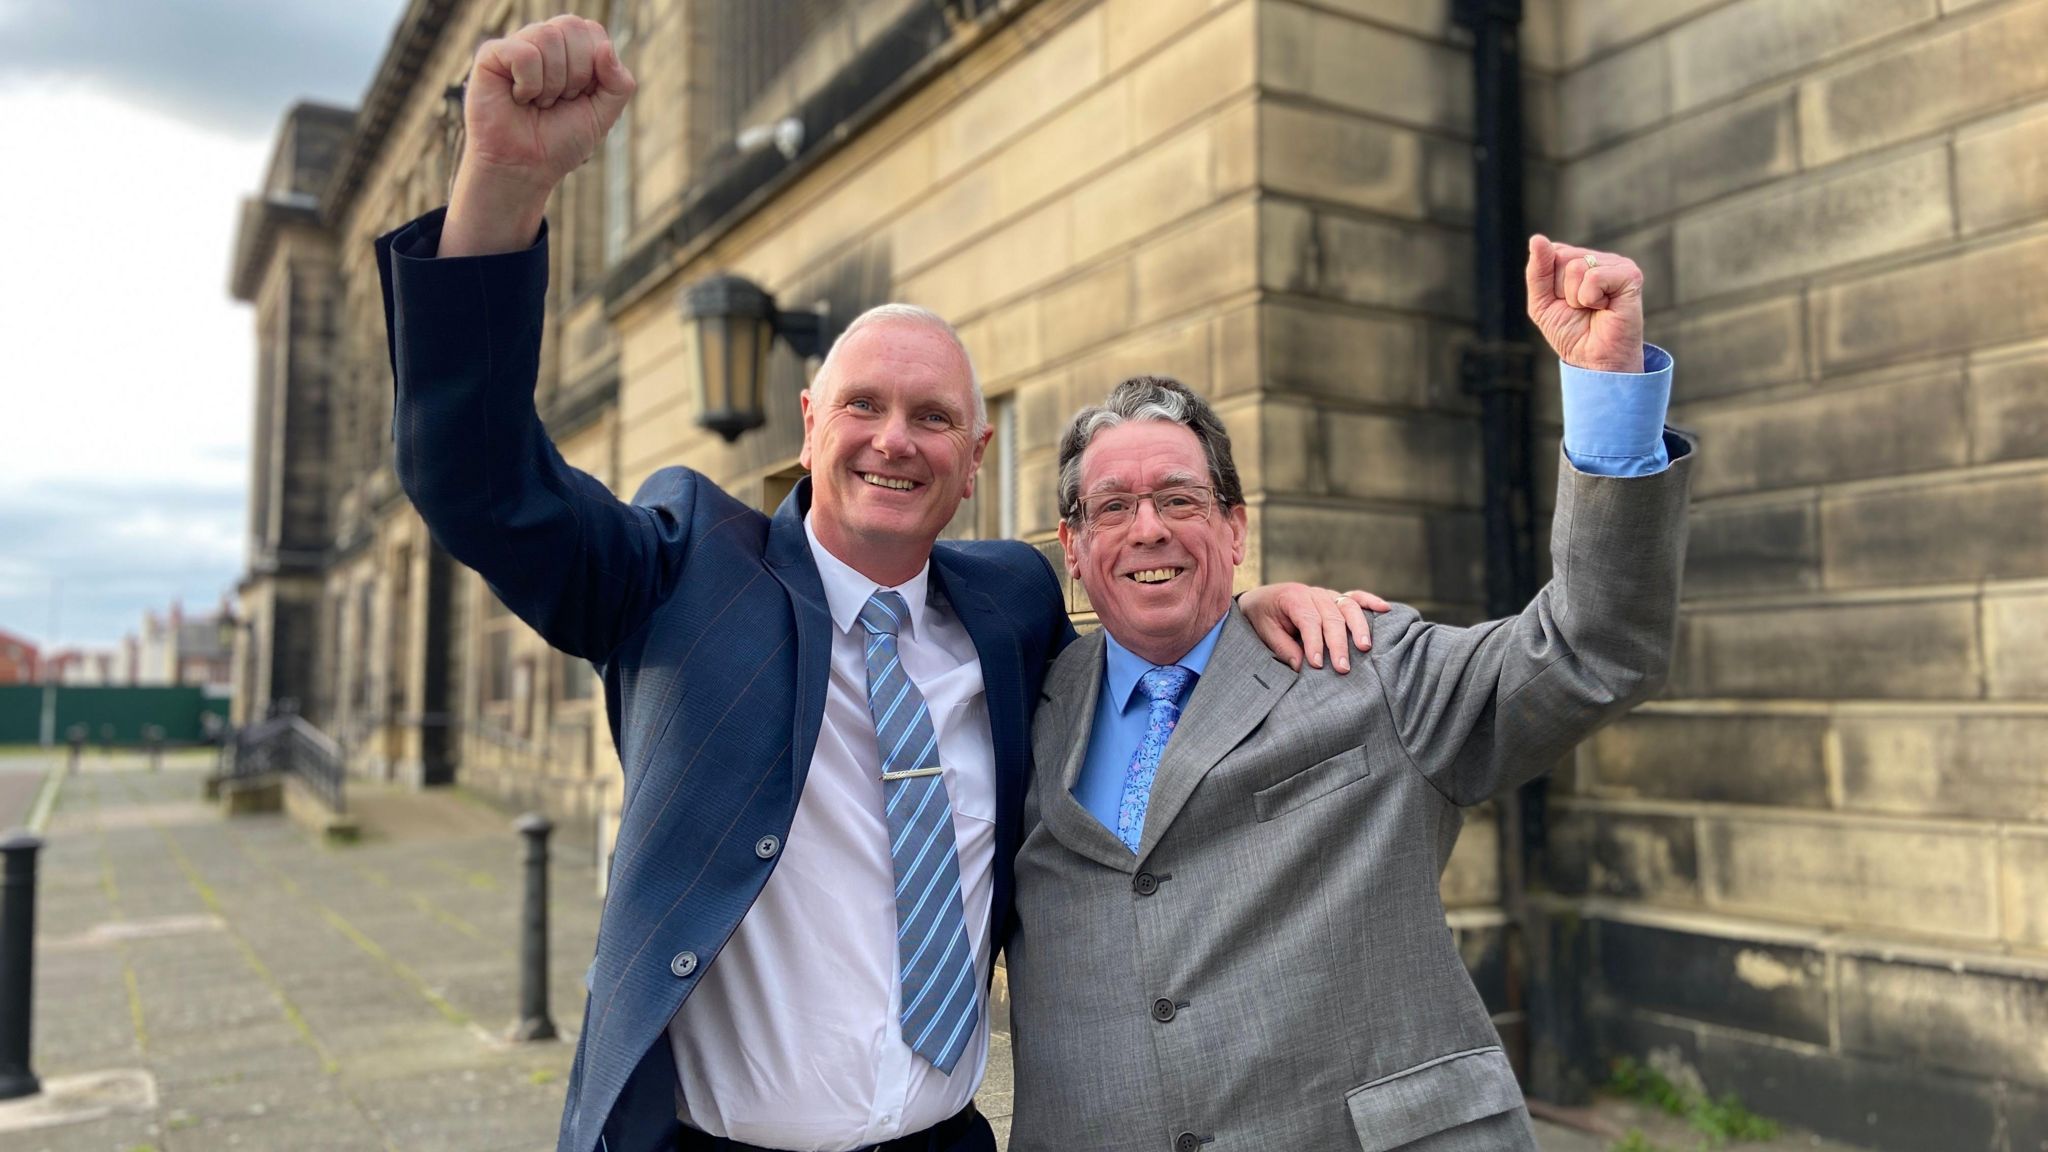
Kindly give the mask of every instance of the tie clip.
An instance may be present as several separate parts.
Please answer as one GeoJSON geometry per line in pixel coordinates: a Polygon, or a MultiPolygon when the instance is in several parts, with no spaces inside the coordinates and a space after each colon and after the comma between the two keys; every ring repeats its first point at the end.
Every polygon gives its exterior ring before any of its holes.
{"type": "Polygon", "coordinates": [[[942,775],[943,769],[942,765],[933,767],[882,773],[880,779],[885,782],[920,777],[942,775]]]}

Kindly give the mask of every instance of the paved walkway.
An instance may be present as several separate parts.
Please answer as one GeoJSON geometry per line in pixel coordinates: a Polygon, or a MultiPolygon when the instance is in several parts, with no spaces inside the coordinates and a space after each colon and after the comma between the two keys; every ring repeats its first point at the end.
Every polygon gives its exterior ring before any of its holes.
{"type": "MultiPolygon", "coordinates": [[[[40,879],[34,1067],[52,1093],[98,1102],[99,1116],[59,1125],[24,1127],[22,1104],[0,1104],[0,1147],[12,1152],[476,1152],[552,1150],[583,999],[580,980],[598,922],[592,842],[572,832],[556,834],[551,909],[553,1019],[572,1042],[512,1045],[501,1039],[517,1013],[521,846],[506,814],[458,790],[419,794],[354,786],[349,801],[365,832],[357,845],[326,848],[282,816],[223,818],[200,798],[205,762],[191,757],[149,773],[140,758],[91,758],[64,780],[46,832],[40,879]]],[[[1008,1036],[998,1035],[980,1105],[1006,1137],[1010,1112],[1008,1036]]],[[[1546,1152],[1604,1152],[1611,1141],[1539,1123],[1546,1152]]],[[[33,771],[14,758],[5,773],[33,771]]]]}
{"type": "Polygon", "coordinates": [[[25,825],[41,784],[47,773],[49,761],[43,759],[18,756],[0,756],[0,831],[25,825]]]}
{"type": "MultiPolygon", "coordinates": [[[[175,766],[155,775],[89,761],[65,782],[46,832],[40,879],[34,1066],[48,1087],[81,1073],[146,1072],[146,1094],[113,1092],[107,1115],[89,1121],[0,1134],[0,1146],[25,1152],[211,1152],[222,1149],[364,1152],[551,1148],[573,1049],[564,1043],[512,1046],[499,1040],[518,1009],[519,840],[504,815],[456,792],[414,796],[360,792],[356,806],[369,835],[355,847],[324,848],[282,817],[223,818],[200,801],[201,769],[175,766]]],[[[591,953],[597,915],[588,845],[570,839],[556,847],[552,918],[554,1020],[571,1036],[580,1023],[582,959],[591,953]]]]}

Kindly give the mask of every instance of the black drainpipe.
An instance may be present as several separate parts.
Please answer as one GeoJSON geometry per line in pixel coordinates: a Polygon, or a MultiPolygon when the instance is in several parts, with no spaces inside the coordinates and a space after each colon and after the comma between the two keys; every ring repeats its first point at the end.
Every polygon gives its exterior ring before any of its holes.
{"type": "MultiPolygon", "coordinates": [[[[1522,0],[1457,0],[1454,18],[1472,35],[1475,90],[1476,257],[1477,341],[1463,354],[1463,388],[1480,398],[1484,463],[1487,616],[1494,619],[1519,613],[1537,591],[1530,400],[1534,361],[1528,334],[1523,267],[1526,261],[1519,30],[1522,0]]],[[[1574,1103],[1580,1014],[1575,942],[1530,905],[1531,880],[1540,881],[1546,841],[1545,783],[1540,780],[1499,800],[1499,866],[1504,908],[1515,929],[1506,943],[1503,968],[1507,1010],[1524,1012],[1522,1028],[1508,1028],[1504,1037],[1527,1090],[1541,1098],[1574,1103]]]]}

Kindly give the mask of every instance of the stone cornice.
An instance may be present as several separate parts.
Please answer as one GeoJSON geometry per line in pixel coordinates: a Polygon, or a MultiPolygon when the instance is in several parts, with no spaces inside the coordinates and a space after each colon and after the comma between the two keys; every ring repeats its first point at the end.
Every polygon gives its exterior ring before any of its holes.
{"type": "Polygon", "coordinates": [[[320,200],[320,214],[331,225],[347,215],[371,167],[381,153],[390,132],[407,103],[424,64],[437,45],[458,5],[458,0],[411,0],[390,40],[389,46],[367,91],[353,133],[320,200]]]}
{"type": "Polygon", "coordinates": [[[261,279],[275,245],[279,230],[288,224],[298,223],[317,228],[320,224],[317,202],[310,196],[294,195],[283,197],[249,197],[244,199],[230,274],[230,291],[235,300],[253,303],[261,286],[261,279]]]}

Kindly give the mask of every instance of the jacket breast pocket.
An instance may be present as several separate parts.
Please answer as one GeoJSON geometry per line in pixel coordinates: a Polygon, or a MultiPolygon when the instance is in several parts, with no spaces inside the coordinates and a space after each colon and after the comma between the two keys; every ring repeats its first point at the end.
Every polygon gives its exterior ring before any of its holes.
{"type": "Polygon", "coordinates": [[[1369,761],[1364,747],[1356,747],[1328,758],[1253,794],[1257,820],[1262,822],[1274,819],[1370,775],[1369,761]]]}
{"type": "Polygon", "coordinates": [[[1466,1125],[1476,1125],[1470,1148],[1499,1152],[1536,1152],[1530,1127],[1520,1114],[1523,1099],[1506,1056],[1499,1046],[1491,1046],[1444,1056],[1351,1090],[1345,1101],[1362,1152],[1396,1152],[1419,1140],[1466,1125]]]}

